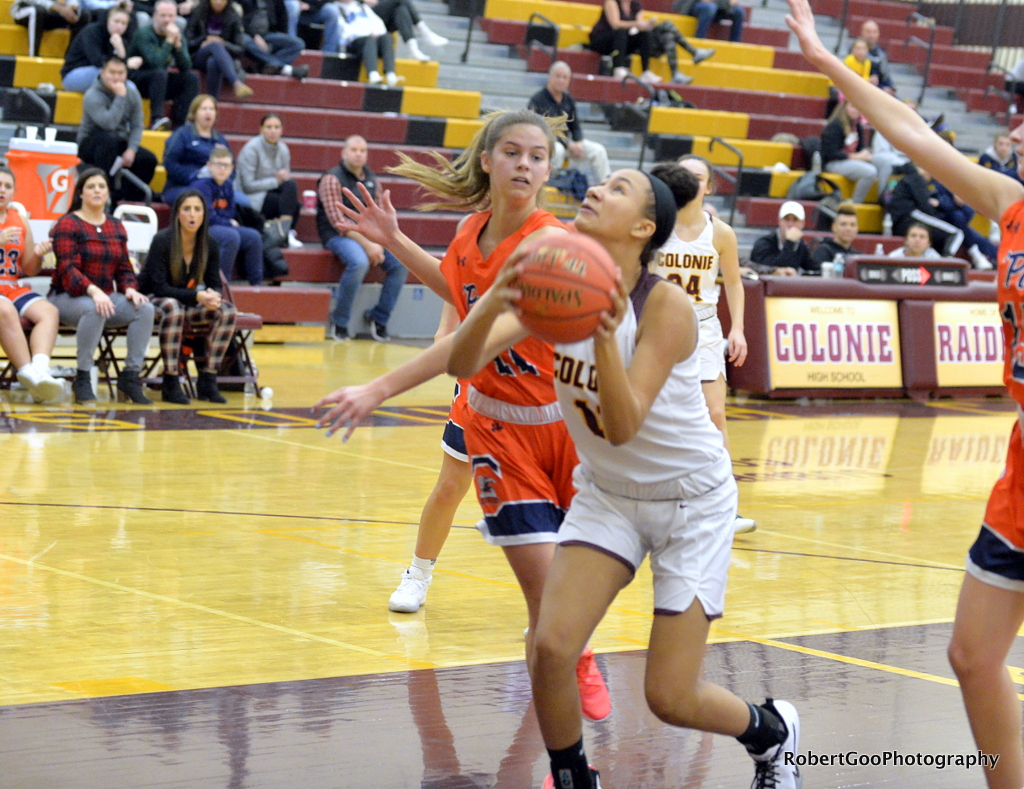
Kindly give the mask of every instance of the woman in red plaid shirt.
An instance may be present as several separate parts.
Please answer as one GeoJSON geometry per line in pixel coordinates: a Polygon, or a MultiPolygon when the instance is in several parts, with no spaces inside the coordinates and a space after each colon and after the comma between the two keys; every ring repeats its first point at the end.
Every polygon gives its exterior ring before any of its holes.
{"type": "Polygon", "coordinates": [[[77,371],[72,390],[77,404],[93,404],[96,399],[90,380],[93,358],[104,329],[108,327],[127,327],[127,355],[117,383],[118,392],[137,404],[152,404],[142,390],[139,376],[153,328],[155,310],[147,297],[138,291],[136,277],[129,258],[126,230],[120,221],[105,213],[110,194],[106,173],[97,168],[90,168],[81,174],[75,188],[70,212],[59,219],[50,232],[57,263],[48,298],[57,306],[62,325],[76,326],[77,354],[77,371]]]}

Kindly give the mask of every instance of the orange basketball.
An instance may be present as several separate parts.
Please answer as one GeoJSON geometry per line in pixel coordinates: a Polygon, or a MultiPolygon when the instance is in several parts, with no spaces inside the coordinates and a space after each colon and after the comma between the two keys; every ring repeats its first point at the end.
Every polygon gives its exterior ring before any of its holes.
{"type": "Polygon", "coordinates": [[[546,341],[554,343],[574,343],[591,337],[599,326],[601,312],[612,310],[613,304],[610,293],[616,286],[617,267],[604,247],[590,237],[575,232],[548,236],[534,243],[520,263],[521,272],[514,285],[524,293],[517,303],[523,324],[531,333],[546,341]]]}

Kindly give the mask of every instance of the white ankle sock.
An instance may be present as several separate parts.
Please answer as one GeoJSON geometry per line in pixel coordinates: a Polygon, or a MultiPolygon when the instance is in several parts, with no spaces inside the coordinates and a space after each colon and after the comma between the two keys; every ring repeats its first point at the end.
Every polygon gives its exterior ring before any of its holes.
{"type": "Polygon", "coordinates": [[[429,576],[432,572],[437,560],[435,559],[422,559],[414,554],[411,566],[419,570],[424,574],[429,576]]]}
{"type": "Polygon", "coordinates": [[[34,355],[31,362],[34,366],[43,371],[49,373],[51,360],[49,355],[40,353],[34,355]]]}
{"type": "Polygon", "coordinates": [[[280,73],[285,76],[291,76],[293,72],[291,65],[285,64],[281,69],[280,73]]]}

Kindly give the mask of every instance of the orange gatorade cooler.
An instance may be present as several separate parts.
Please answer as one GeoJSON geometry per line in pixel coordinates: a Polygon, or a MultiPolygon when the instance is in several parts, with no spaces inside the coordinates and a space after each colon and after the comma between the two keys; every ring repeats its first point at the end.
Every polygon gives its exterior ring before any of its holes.
{"type": "Polygon", "coordinates": [[[15,199],[23,204],[33,220],[56,219],[68,212],[77,174],[76,167],[79,163],[77,143],[11,138],[7,156],[8,164],[16,178],[15,199]]]}

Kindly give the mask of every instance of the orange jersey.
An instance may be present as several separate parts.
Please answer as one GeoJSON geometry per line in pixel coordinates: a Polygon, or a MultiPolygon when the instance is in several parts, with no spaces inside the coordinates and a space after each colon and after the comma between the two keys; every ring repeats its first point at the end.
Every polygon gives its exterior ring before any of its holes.
{"type": "MultiPolygon", "coordinates": [[[[478,246],[478,238],[492,215],[490,211],[477,212],[469,217],[449,247],[442,261],[441,270],[446,279],[461,319],[465,319],[474,302],[491,287],[498,272],[508,257],[526,237],[542,227],[563,225],[558,219],[546,211],[536,210],[517,231],[502,241],[485,261],[478,246]]],[[[530,336],[502,354],[471,379],[472,385],[484,395],[506,402],[528,406],[549,404],[556,400],[553,384],[553,345],[530,336]]]]}
{"type": "Polygon", "coordinates": [[[1005,212],[1000,222],[1002,235],[998,256],[997,295],[999,310],[1003,323],[1005,348],[1004,381],[1011,395],[1019,404],[1024,405],[1024,200],[1016,203],[1005,212]]]}
{"type": "Polygon", "coordinates": [[[18,242],[5,244],[0,247],[0,281],[8,285],[13,285],[24,276],[21,264],[21,260],[24,254],[26,237],[26,227],[25,222],[17,210],[9,208],[4,222],[0,224],[0,232],[9,228],[15,227],[21,230],[18,242]]]}

